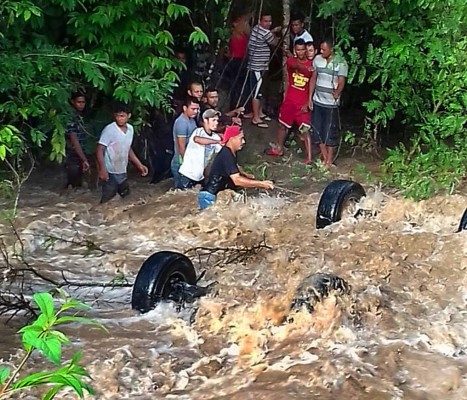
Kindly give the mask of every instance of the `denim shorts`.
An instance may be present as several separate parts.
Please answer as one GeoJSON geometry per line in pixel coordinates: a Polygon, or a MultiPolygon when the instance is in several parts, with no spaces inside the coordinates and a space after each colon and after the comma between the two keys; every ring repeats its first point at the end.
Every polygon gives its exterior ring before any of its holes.
{"type": "Polygon", "coordinates": [[[315,103],[313,104],[312,119],[312,136],[314,144],[324,144],[331,147],[338,145],[339,137],[339,131],[338,108],[331,108],[323,107],[315,103]]]}
{"type": "Polygon", "coordinates": [[[200,191],[198,194],[198,198],[199,206],[201,210],[205,209],[215,204],[216,200],[216,196],[209,192],[205,191],[200,191]]]}

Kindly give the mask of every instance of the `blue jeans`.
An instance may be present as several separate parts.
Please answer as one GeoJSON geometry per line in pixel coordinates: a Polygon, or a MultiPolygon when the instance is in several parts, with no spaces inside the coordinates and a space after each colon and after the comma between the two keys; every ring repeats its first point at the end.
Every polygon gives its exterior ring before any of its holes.
{"type": "Polygon", "coordinates": [[[200,191],[198,194],[198,198],[199,206],[201,210],[205,209],[213,205],[216,201],[216,196],[206,191],[200,191]]]}
{"type": "Polygon", "coordinates": [[[178,160],[178,159],[179,158],[174,156],[171,163],[171,171],[173,176],[174,182],[174,188],[177,189],[185,189],[193,187],[192,181],[183,175],[179,173],[179,169],[181,165],[178,160]]]}

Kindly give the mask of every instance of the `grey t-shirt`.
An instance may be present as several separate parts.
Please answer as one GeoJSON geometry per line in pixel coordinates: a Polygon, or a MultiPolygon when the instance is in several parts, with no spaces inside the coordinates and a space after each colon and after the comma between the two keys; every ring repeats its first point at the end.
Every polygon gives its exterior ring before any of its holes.
{"type": "Polygon", "coordinates": [[[127,129],[125,134],[114,121],[113,122],[105,127],[102,132],[98,143],[106,147],[104,158],[105,166],[108,172],[114,174],[122,174],[127,172],[127,168],[130,150],[134,133],[133,125],[127,124],[127,129]]]}
{"type": "Polygon", "coordinates": [[[177,142],[177,138],[185,138],[186,141],[185,146],[188,146],[188,141],[190,137],[193,132],[197,127],[195,119],[189,119],[183,113],[175,120],[173,128],[174,148],[174,157],[181,165],[180,155],[177,142]]]}

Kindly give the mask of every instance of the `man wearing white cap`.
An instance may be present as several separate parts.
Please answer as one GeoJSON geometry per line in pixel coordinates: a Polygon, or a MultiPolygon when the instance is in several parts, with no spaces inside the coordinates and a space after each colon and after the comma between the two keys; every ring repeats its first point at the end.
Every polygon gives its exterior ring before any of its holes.
{"type": "Polygon", "coordinates": [[[245,173],[237,163],[236,155],[243,147],[245,143],[244,135],[240,126],[230,126],[227,127],[222,140],[223,148],[216,156],[213,163],[206,183],[198,194],[198,198],[200,209],[204,209],[214,204],[216,200],[217,193],[226,189],[236,189],[236,187],[270,189],[274,189],[274,183],[268,180],[262,181],[256,180],[253,175],[245,173]]]}
{"type": "Polygon", "coordinates": [[[204,174],[207,167],[213,156],[221,150],[221,137],[215,132],[218,126],[221,113],[213,109],[208,109],[203,112],[202,117],[203,126],[194,130],[190,138],[184,155],[183,162],[179,170],[180,174],[187,178],[183,180],[183,189],[191,188],[198,183],[204,180],[204,174]]]}

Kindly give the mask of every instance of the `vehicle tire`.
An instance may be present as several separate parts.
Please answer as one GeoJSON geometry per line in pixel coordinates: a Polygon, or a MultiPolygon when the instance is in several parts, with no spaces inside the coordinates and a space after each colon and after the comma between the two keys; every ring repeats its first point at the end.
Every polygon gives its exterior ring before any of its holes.
{"type": "Polygon", "coordinates": [[[195,270],[191,260],[184,255],[176,252],[166,251],[162,251],[153,254],[144,262],[138,273],[133,286],[132,299],[132,308],[144,313],[154,308],[155,304],[164,299],[167,299],[171,291],[173,282],[180,281],[195,285],[197,280],[195,270]]]}
{"type": "Polygon", "coordinates": [[[328,273],[317,273],[305,278],[301,283],[300,283],[295,292],[295,297],[292,302],[291,307],[292,310],[298,310],[304,306],[309,312],[313,312],[315,305],[320,302],[325,298],[329,296],[332,292],[336,292],[340,294],[350,294],[351,288],[349,284],[343,279],[336,275],[328,273]]]}
{"type": "Polygon", "coordinates": [[[316,219],[316,225],[317,229],[321,229],[333,223],[341,220],[343,210],[347,208],[350,202],[357,202],[366,195],[365,191],[360,184],[349,180],[335,180],[326,187],[321,196],[318,207],[316,219]]]}
{"type": "Polygon", "coordinates": [[[458,232],[460,232],[464,230],[467,230],[467,209],[466,209],[462,217],[459,225],[458,232]]]}

